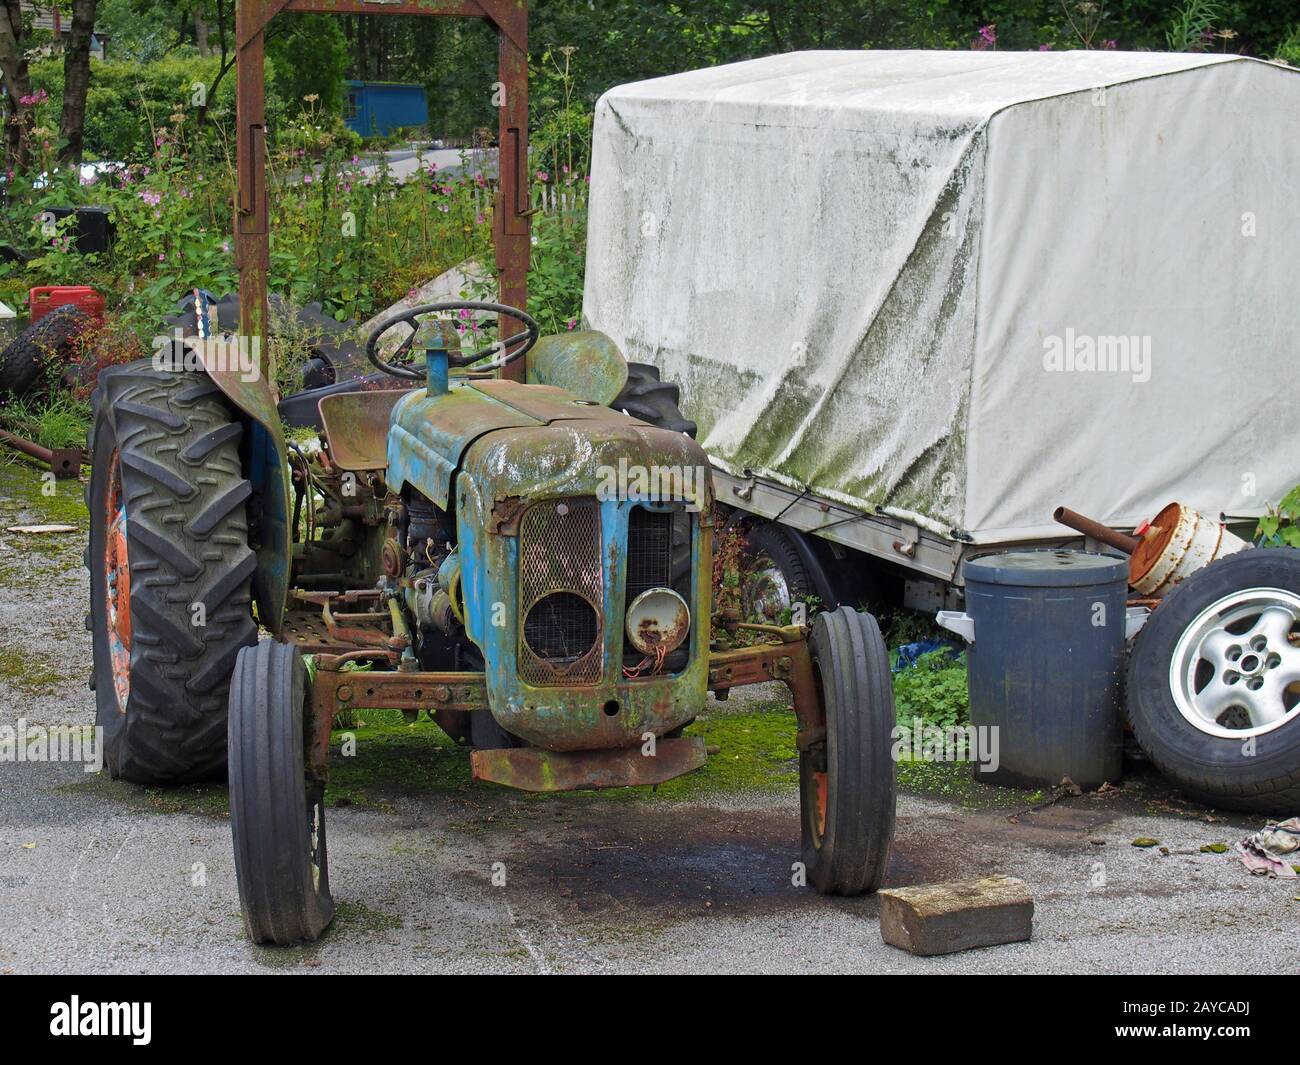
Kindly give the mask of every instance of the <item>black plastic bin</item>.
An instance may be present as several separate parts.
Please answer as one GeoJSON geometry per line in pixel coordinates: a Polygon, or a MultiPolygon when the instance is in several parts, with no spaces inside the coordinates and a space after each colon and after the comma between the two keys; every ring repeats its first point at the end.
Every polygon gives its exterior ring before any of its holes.
{"type": "Polygon", "coordinates": [[[1121,685],[1126,628],[1127,558],[1084,551],[1047,549],[1010,551],[972,557],[965,563],[966,613],[941,612],[941,622],[970,639],[969,686],[971,725],[998,728],[998,769],[988,773],[976,768],[977,780],[1015,786],[1057,785],[1066,777],[1085,790],[1119,780],[1122,769],[1121,685]]]}

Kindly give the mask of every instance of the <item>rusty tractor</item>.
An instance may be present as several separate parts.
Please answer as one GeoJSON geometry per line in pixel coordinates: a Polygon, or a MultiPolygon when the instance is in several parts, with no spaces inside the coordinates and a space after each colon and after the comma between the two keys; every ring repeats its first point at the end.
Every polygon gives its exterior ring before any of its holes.
{"type": "MultiPolygon", "coordinates": [[[[655,784],[702,767],[708,756],[703,740],[684,731],[714,693],[773,680],[788,686],[797,724],[803,862],[809,886],[842,895],[874,890],[884,873],[894,826],[893,709],[887,654],[874,618],[846,608],[819,615],[811,626],[712,624],[712,498],[707,457],[683,427],[673,388],[628,365],[607,336],[582,331],[544,338],[523,305],[528,217],[514,196],[527,143],[521,115],[503,112],[495,228],[503,288],[517,303],[435,303],[393,315],[366,340],[365,355],[389,387],[361,379],[319,397],[319,446],[287,445],[269,376],[217,355],[210,321],[151,360],[105,371],[97,387],[92,440],[90,571],[97,707],[111,773],[130,780],[167,784],[227,773],[236,867],[245,925],[253,941],[286,944],[318,938],[332,918],[325,821],[332,725],[341,712],[385,707],[428,716],[470,754],[473,778],[535,792],[655,784]],[[495,316],[496,340],[472,345],[461,313],[495,316]]],[[[346,0],[244,0],[240,6],[241,333],[262,337],[266,311],[265,203],[259,142],[261,35],[274,10],[361,10],[346,0]]],[[[442,4],[443,13],[485,12],[502,34],[502,81],[518,83],[526,41],[517,3],[442,4]]],[[[395,4],[384,11],[429,13],[424,4],[395,4]]]]}

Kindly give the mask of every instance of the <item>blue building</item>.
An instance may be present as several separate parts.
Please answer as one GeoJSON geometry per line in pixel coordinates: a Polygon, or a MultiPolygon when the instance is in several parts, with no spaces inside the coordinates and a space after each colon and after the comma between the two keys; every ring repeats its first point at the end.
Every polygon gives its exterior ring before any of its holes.
{"type": "Polygon", "coordinates": [[[349,80],[345,82],[344,117],[346,126],[363,136],[386,135],[395,129],[428,125],[428,111],[425,90],[422,85],[349,80]]]}

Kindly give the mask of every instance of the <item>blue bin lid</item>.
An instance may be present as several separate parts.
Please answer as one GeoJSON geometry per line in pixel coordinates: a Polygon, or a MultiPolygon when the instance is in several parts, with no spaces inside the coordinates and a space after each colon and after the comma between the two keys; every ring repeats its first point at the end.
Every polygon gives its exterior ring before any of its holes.
{"type": "Polygon", "coordinates": [[[964,562],[964,575],[968,582],[1031,587],[1056,587],[1102,585],[1122,580],[1127,586],[1128,570],[1128,557],[1073,549],[1049,549],[1021,549],[973,556],[964,562]]]}

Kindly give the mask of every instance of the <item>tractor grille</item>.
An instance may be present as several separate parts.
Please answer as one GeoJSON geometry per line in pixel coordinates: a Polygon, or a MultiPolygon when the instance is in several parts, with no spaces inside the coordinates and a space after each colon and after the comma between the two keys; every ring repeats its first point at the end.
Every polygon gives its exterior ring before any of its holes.
{"type": "Polygon", "coordinates": [[[524,513],[519,532],[520,600],[523,619],[519,648],[519,669],[522,680],[534,686],[589,685],[599,680],[602,666],[602,620],[604,612],[599,511],[595,499],[565,499],[537,503],[524,513]]]}
{"type": "Polygon", "coordinates": [[[669,511],[653,511],[639,506],[632,509],[629,516],[627,555],[626,602],[629,606],[640,593],[654,587],[669,587],[671,583],[673,513],[669,511]]]}
{"type": "MultiPolygon", "coordinates": [[[[630,608],[637,596],[650,588],[671,588],[691,603],[691,542],[693,523],[689,512],[676,505],[669,509],[649,509],[643,506],[634,507],[629,514],[625,592],[626,608],[630,608]]],[[[670,653],[664,664],[665,671],[672,673],[685,667],[689,658],[689,643],[670,653]]],[[[625,635],[622,650],[625,666],[636,668],[646,658],[625,635]]]]}

